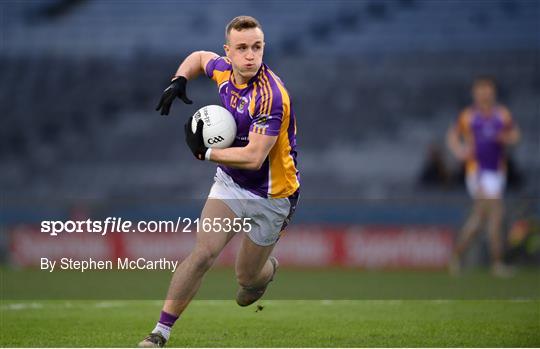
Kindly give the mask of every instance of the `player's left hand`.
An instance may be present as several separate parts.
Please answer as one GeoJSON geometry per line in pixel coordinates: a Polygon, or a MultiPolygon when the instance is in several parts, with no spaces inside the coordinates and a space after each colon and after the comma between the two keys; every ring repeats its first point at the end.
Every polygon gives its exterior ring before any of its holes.
{"type": "Polygon", "coordinates": [[[160,111],[160,115],[168,115],[172,104],[175,98],[181,99],[184,103],[189,104],[194,103],[187,97],[186,90],[187,79],[183,75],[173,80],[169,86],[164,90],[159,102],[156,108],[156,111],[160,111]]]}
{"type": "Polygon", "coordinates": [[[200,160],[205,160],[205,154],[208,149],[205,145],[202,133],[203,131],[204,122],[201,120],[198,121],[197,126],[195,133],[192,132],[192,121],[193,117],[190,117],[185,125],[185,139],[187,144],[196,158],[200,160]]]}

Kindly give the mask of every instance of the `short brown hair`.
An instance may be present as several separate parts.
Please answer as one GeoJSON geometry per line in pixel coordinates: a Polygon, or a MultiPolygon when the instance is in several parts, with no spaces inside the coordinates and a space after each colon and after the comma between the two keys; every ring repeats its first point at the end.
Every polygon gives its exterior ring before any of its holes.
{"type": "Polygon", "coordinates": [[[225,39],[228,43],[228,38],[230,33],[232,29],[239,31],[246,29],[258,28],[262,30],[260,23],[253,17],[249,16],[238,16],[234,18],[227,24],[225,32],[225,39]]]}

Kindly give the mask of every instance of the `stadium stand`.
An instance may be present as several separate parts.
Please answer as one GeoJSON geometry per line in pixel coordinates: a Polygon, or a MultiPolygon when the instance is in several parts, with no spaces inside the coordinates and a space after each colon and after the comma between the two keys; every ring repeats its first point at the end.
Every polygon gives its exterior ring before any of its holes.
{"type": "MultiPolygon", "coordinates": [[[[304,0],[290,2],[222,1],[189,2],[153,1],[78,1],[74,3],[43,0],[31,2],[3,1],[0,5],[2,13],[2,49],[0,53],[0,105],[2,117],[0,153],[4,169],[0,175],[3,196],[9,200],[55,196],[92,199],[186,197],[206,195],[213,167],[193,162],[183,142],[182,121],[203,104],[218,103],[214,88],[207,80],[190,83],[188,94],[196,101],[194,106],[173,105],[173,116],[161,119],[152,110],[165,84],[181,58],[194,49],[221,50],[225,22],[240,13],[254,14],[263,24],[268,44],[267,53],[268,63],[285,79],[298,115],[300,156],[305,192],[312,197],[345,196],[386,197],[411,194],[423,161],[424,149],[435,140],[441,143],[447,126],[467,101],[470,79],[478,73],[494,73],[502,85],[501,99],[511,107],[524,132],[524,141],[514,155],[529,179],[540,174],[538,151],[540,77],[537,70],[540,45],[540,3],[536,1],[502,1],[493,6],[481,1],[435,1],[421,0],[315,2],[304,0]],[[333,188],[325,185],[331,179],[333,188]],[[194,178],[207,178],[202,183],[194,178]]],[[[537,181],[529,180],[522,191],[539,193],[537,181]]]]}

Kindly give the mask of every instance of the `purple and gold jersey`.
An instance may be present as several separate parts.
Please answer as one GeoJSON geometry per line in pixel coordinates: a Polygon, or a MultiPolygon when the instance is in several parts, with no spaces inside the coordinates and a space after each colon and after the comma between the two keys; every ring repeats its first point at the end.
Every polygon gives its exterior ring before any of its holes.
{"type": "Polygon", "coordinates": [[[217,83],[222,105],[234,116],[237,126],[237,134],[232,147],[242,147],[247,145],[249,132],[278,137],[275,144],[259,170],[251,170],[237,169],[223,165],[218,166],[240,186],[261,197],[276,198],[285,198],[295,193],[299,187],[299,178],[296,159],[296,122],[289,95],[280,78],[276,75],[263,63],[257,74],[245,84],[239,86],[233,82],[232,73],[232,65],[226,57],[219,57],[209,61],[206,67],[206,75],[217,83]]]}
{"type": "Polygon", "coordinates": [[[458,130],[466,140],[474,149],[472,158],[467,161],[466,166],[467,173],[471,173],[480,170],[497,171],[506,169],[505,149],[498,139],[500,133],[513,127],[513,122],[511,117],[508,113],[504,113],[501,107],[495,107],[490,115],[482,114],[475,108],[468,108],[460,117],[457,124],[458,130]]]}

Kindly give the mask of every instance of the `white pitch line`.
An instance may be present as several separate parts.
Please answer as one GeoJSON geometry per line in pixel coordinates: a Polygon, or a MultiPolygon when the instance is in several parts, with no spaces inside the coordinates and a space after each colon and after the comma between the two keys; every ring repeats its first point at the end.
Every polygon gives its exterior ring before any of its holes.
{"type": "Polygon", "coordinates": [[[2,310],[14,310],[14,311],[30,309],[39,309],[43,308],[43,304],[34,302],[32,303],[16,303],[4,305],[0,306],[2,310]]]}
{"type": "MultiPolygon", "coordinates": [[[[351,304],[365,303],[387,305],[398,305],[403,304],[409,301],[418,302],[424,302],[434,304],[446,304],[468,300],[440,299],[432,299],[424,300],[420,299],[408,300],[403,299],[389,300],[368,300],[326,299],[324,300],[261,300],[259,304],[264,305],[305,304],[310,304],[317,303],[326,306],[333,306],[351,304]]],[[[28,309],[59,308],[71,308],[81,306],[75,301],[66,301],[62,303],[49,303],[31,302],[25,303],[21,302],[1,305],[0,310],[5,310],[18,311],[28,309]]],[[[97,301],[88,305],[97,308],[108,308],[129,307],[142,302],[154,306],[160,306],[164,302],[157,300],[145,300],[135,301],[129,300],[123,301],[97,301]]],[[[194,306],[220,306],[230,304],[234,304],[234,300],[195,300],[192,302],[194,306]]],[[[539,301],[536,299],[528,298],[499,299],[485,299],[484,301],[510,302],[513,303],[525,303],[539,301]]],[[[482,301],[480,300],[469,300],[472,301],[482,301]]]]}

